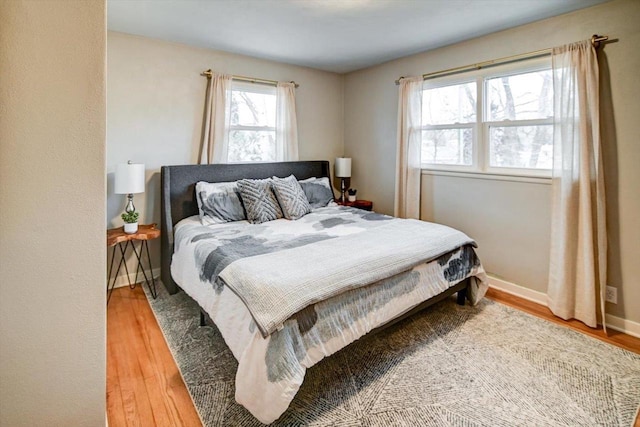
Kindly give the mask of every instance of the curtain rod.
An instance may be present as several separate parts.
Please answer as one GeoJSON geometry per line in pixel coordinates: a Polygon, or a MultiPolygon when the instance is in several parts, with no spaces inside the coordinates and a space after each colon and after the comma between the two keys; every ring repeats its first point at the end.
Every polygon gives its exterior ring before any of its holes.
{"type": "MultiPolygon", "coordinates": [[[[422,75],[423,80],[434,79],[432,78],[441,77],[462,73],[468,71],[477,70],[494,66],[500,65],[546,56],[551,54],[552,49],[548,48],[527,53],[515,55],[494,60],[485,61],[479,63],[462,66],[425,74],[422,75]]],[[[591,42],[594,48],[598,48],[601,43],[618,41],[617,39],[609,40],[608,36],[593,35],[591,38],[591,42]]],[[[395,84],[399,85],[404,76],[401,76],[399,79],[395,80],[395,84]]]]}
{"type": "MultiPolygon", "coordinates": [[[[233,75],[232,79],[237,81],[241,81],[259,84],[271,85],[276,86],[279,82],[275,80],[262,79],[243,76],[233,75]]],[[[213,74],[212,69],[207,69],[199,75],[207,77],[207,79],[211,79],[213,74]]],[[[299,88],[299,84],[295,83],[295,80],[290,82],[294,84],[295,88],[299,88]]]]}

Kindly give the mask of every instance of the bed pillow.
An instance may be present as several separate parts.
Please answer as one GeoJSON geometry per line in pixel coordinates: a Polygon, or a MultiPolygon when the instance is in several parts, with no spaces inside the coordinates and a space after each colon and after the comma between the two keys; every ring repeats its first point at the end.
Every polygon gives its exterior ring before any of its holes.
{"type": "Polygon", "coordinates": [[[317,178],[313,177],[299,182],[307,198],[311,208],[326,207],[334,198],[328,177],[317,178]]]}
{"type": "Polygon", "coordinates": [[[284,218],[292,220],[298,219],[310,212],[311,208],[304,192],[294,175],[284,178],[272,177],[272,188],[274,192],[282,210],[284,218]]]}
{"type": "Polygon", "coordinates": [[[245,207],[247,215],[247,219],[250,223],[257,224],[281,218],[283,217],[282,211],[279,205],[275,195],[272,190],[272,180],[268,179],[258,180],[244,179],[237,182],[238,186],[244,207],[245,207]]]}
{"type": "Polygon", "coordinates": [[[204,225],[218,224],[227,222],[245,220],[246,216],[239,190],[236,182],[232,182],[210,183],[201,181],[196,184],[196,195],[201,223],[204,225]]]}

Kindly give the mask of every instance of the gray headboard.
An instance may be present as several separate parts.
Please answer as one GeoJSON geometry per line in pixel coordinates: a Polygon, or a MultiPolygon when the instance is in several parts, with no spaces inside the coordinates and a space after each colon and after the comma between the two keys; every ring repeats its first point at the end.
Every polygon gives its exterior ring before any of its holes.
{"type": "Polygon", "coordinates": [[[176,223],[185,218],[198,214],[198,208],[195,196],[195,184],[200,181],[211,182],[229,182],[245,178],[252,179],[262,179],[274,176],[285,177],[293,174],[299,180],[314,177],[330,177],[329,161],[299,161],[297,162],[227,164],[195,165],[163,166],[161,170],[161,217],[162,236],[161,255],[162,259],[161,272],[162,282],[170,294],[176,293],[179,289],[171,277],[170,267],[173,250],[173,228],[176,223]]]}

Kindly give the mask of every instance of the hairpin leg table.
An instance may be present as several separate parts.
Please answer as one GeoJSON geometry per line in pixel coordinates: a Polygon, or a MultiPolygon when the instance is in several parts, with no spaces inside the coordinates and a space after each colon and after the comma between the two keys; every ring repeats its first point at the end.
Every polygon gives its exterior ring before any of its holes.
{"type": "Polygon", "coordinates": [[[153,298],[157,297],[156,285],[148,247],[148,241],[160,237],[160,230],[156,228],[156,224],[149,225],[140,225],[137,232],[132,234],[125,233],[123,227],[116,228],[107,230],[107,247],[113,247],[112,256],[109,269],[107,287],[108,294],[107,305],[108,303],[120,270],[123,265],[128,279],[130,288],[134,289],[138,282],[138,276],[141,271],[147,286],[153,298]],[[130,277],[125,257],[128,247],[131,247],[138,261],[134,283],[131,283],[130,277]],[[116,256],[116,249],[119,249],[120,255],[120,260],[112,281],[113,266],[116,256]],[[148,276],[142,264],[144,253],[146,253],[148,268],[148,276]],[[137,250],[135,244],[136,240],[141,242],[137,250]]]}

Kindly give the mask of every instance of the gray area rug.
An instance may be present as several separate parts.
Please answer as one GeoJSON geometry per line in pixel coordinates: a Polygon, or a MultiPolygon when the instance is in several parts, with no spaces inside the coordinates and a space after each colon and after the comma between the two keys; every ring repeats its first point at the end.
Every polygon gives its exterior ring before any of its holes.
{"type": "MultiPolygon", "coordinates": [[[[640,401],[640,356],[524,313],[485,299],[476,307],[458,307],[453,300],[445,301],[375,335],[363,338],[309,370],[301,389],[285,414],[272,425],[361,426],[632,426],[640,401]]],[[[158,299],[148,298],[202,420],[206,426],[258,426],[262,424],[234,400],[236,361],[215,327],[199,327],[198,306],[182,292],[171,297],[160,284],[158,299]]]]}

